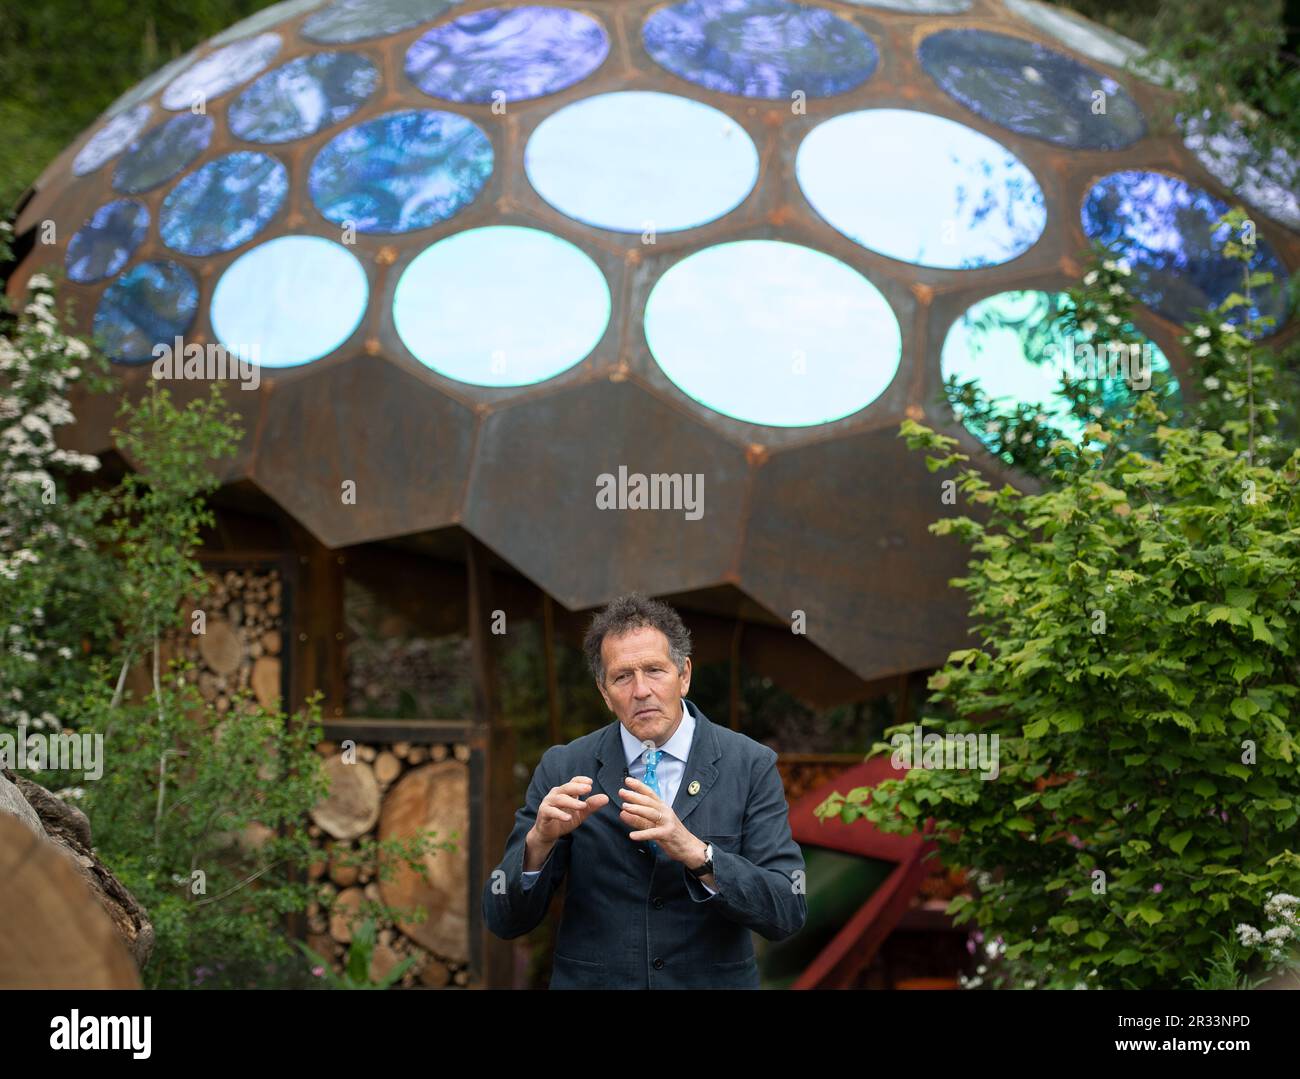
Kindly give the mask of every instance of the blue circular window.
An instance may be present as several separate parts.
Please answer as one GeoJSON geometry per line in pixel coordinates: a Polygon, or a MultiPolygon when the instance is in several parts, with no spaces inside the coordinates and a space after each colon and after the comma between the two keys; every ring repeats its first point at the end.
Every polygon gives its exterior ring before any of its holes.
{"type": "Polygon", "coordinates": [[[182,179],[164,200],[160,218],[160,232],[164,243],[175,250],[192,255],[209,255],[234,249],[253,238],[277,213],[284,201],[288,188],[288,175],[284,166],[273,157],[256,152],[240,151],[218,158],[182,179]]]}
{"type": "Polygon", "coordinates": [[[450,10],[453,4],[447,0],[336,0],[336,2],[309,17],[302,25],[301,35],[309,41],[327,44],[349,43],[390,35],[434,19],[450,10]]]}
{"type": "Polygon", "coordinates": [[[149,211],[143,203],[130,199],[120,199],[101,206],[71,239],[64,259],[69,278],[80,283],[92,283],[113,275],[124,267],[134,252],[146,238],[150,219],[149,211]]]}
{"type": "Polygon", "coordinates": [[[307,136],[341,122],[354,113],[373,94],[379,83],[379,70],[370,59],[355,53],[326,52],[302,56],[261,76],[231,104],[227,114],[231,130],[237,137],[259,143],[280,143],[307,136]]]}
{"type": "Polygon", "coordinates": [[[1032,173],[1015,155],[987,136],[946,118],[908,110],[882,109],[848,113],[827,120],[810,131],[796,155],[796,174],[802,191],[815,210],[835,228],[863,246],[890,257],[919,265],[950,269],[966,269],[1000,264],[1019,256],[1039,239],[1047,222],[1043,194],[1032,173]]]}
{"type": "Polygon", "coordinates": [[[152,111],[148,105],[141,104],[115,116],[92,136],[74,158],[72,169],[74,175],[81,176],[94,171],[126,149],[146,126],[152,111]]]}
{"type": "Polygon", "coordinates": [[[589,15],[571,9],[537,6],[477,10],[431,30],[413,43],[406,54],[405,71],[413,83],[430,96],[459,102],[478,103],[527,100],[558,91],[585,79],[603,63],[609,51],[609,39],[600,24],[589,15]]]}
{"type": "Polygon", "coordinates": [[[455,113],[433,110],[407,110],[387,114],[342,131],[319,152],[310,169],[308,188],[317,207],[328,220],[367,233],[401,233],[431,226],[454,216],[475,199],[493,171],[493,150],[486,134],[473,122],[455,113]]]}
{"type": "Polygon", "coordinates": [[[669,71],[706,89],[754,98],[789,99],[797,92],[816,99],[846,92],[868,80],[878,64],[878,52],[866,32],[827,9],[785,0],[687,0],[655,11],[644,21],[643,42],[650,57],[669,71]]]}
{"type": "Polygon", "coordinates": [[[93,333],[98,346],[115,362],[138,363],[149,361],[157,345],[173,346],[175,338],[184,334],[193,322],[198,307],[198,286],[192,275],[178,263],[166,259],[140,263],[105,288],[93,319],[93,333]]]}
{"type": "Polygon", "coordinates": [[[759,175],[759,155],[747,133],[724,113],[689,98],[655,92],[627,91],[598,95],[570,104],[547,117],[534,131],[525,148],[525,172],[541,198],[572,219],[601,228],[622,232],[673,231],[696,227],[729,213],[747,197],[759,175]]]}
{"type": "Polygon", "coordinates": [[[358,259],[342,245],[318,236],[282,236],[248,250],[231,263],[216,285],[209,309],[213,333],[233,355],[264,367],[288,367],[307,363],[333,352],[353,335],[365,313],[370,292],[365,271],[358,259]]]}
{"type": "Polygon", "coordinates": [[[112,184],[116,191],[133,194],[148,191],[171,179],[185,169],[206,150],[210,142],[214,124],[208,115],[185,113],[173,117],[149,131],[134,144],[115,168],[112,184]]]}
{"type": "Polygon", "coordinates": [[[278,34],[266,33],[254,38],[239,41],[224,47],[196,62],[168,85],[161,98],[162,106],[172,110],[191,109],[197,104],[203,104],[231,90],[264,70],[280,50],[281,40],[278,34]]]}
{"type": "Polygon", "coordinates": [[[747,240],[716,245],[687,256],[664,273],[648,296],[644,320],[646,339],[653,357],[668,379],[688,396],[718,413],[756,424],[793,428],[826,423],[859,411],[878,398],[894,379],[901,359],[901,334],[897,320],[885,297],[865,277],[841,261],[809,248],[779,241],[747,240]]]}
{"type": "Polygon", "coordinates": [[[923,39],[917,51],[922,66],[947,94],[987,120],[1014,132],[1068,148],[1114,150],[1130,145],[1144,136],[1147,127],[1137,104],[1118,83],[1066,55],[1021,38],[975,29],[942,30],[923,39]]]}
{"type": "Polygon", "coordinates": [[[393,316],[397,332],[413,355],[428,368],[458,381],[485,386],[516,386],[537,383],[556,376],[583,360],[603,337],[611,312],[610,292],[600,268],[576,246],[546,231],[512,226],[494,226],[467,230],[443,239],[419,254],[402,273],[393,299],[393,316]]]}
{"type": "MultiPolygon", "coordinates": [[[[1225,202],[1177,177],[1159,172],[1132,170],[1113,173],[1099,180],[1086,195],[1081,212],[1084,232],[1125,258],[1133,269],[1132,290],[1146,304],[1178,323],[1193,320],[1196,310],[1218,305],[1234,292],[1244,293],[1243,265],[1219,253],[1229,229],[1215,223],[1230,210],[1225,202]]],[[[1271,285],[1254,290],[1253,315],[1284,318],[1286,270],[1270,246],[1260,240],[1253,272],[1270,272],[1275,276],[1271,285]]],[[[1226,318],[1231,322],[1242,322],[1245,312],[1239,307],[1226,318]]]]}

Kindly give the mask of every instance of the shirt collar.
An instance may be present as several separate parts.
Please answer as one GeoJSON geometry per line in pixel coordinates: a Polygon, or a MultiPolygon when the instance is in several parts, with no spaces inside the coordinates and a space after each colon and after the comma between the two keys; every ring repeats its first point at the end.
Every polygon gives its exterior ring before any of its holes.
{"type": "MultiPolygon", "coordinates": [[[[658,747],[661,751],[683,762],[687,761],[695,727],[695,721],[682,698],[683,718],[676,731],[663,746],[658,747]]],[[[620,721],[619,727],[627,765],[629,766],[645,753],[643,742],[635,738],[620,721]]]]}

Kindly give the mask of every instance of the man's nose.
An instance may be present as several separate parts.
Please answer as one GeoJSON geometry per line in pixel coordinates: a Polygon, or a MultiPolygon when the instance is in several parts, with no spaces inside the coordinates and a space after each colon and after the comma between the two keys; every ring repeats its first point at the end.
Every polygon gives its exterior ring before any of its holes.
{"type": "Polygon", "coordinates": [[[634,696],[641,698],[646,697],[650,695],[650,689],[648,681],[640,671],[636,671],[635,677],[634,696]]]}

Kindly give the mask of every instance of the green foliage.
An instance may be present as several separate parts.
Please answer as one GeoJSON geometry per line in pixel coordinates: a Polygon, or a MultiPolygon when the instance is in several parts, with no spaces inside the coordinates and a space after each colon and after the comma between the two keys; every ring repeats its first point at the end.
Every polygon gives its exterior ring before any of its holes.
{"type": "Polygon", "coordinates": [[[6,153],[0,157],[0,208],[8,208],[49,163],[116,98],[162,66],[253,11],[269,5],[261,0],[188,0],[183,4],[139,3],[128,0],[43,0],[37,3],[6,3],[0,27],[0,125],[6,136],[6,153]]]}
{"type": "MultiPolygon", "coordinates": [[[[160,641],[170,630],[200,630],[183,601],[200,597],[205,582],[197,556],[201,528],[214,520],[203,499],[218,483],[209,463],[234,453],[240,432],[215,382],[207,396],[178,409],[155,381],[137,401],[121,399],[115,445],[139,468],[113,488],[74,492],[66,474],[97,468],[97,459],[57,449],[52,430],[73,420],[62,390],[88,367],[91,389],[108,388],[107,365],[84,341],[63,334],[51,280],[37,276],[22,311],[0,309],[0,606],[6,614],[0,622],[0,727],[60,730],[103,739],[103,775],[78,788],[59,770],[32,775],[64,798],[79,799],[92,824],[97,853],[148,912],[155,929],[155,949],[141,976],[148,987],[310,984],[283,930],[284,915],[333,902],[308,880],[307,868],[321,856],[306,833],[306,816],[327,792],[317,746],[321,736],[318,693],[294,716],[260,708],[241,692],[224,715],[212,710],[197,692],[194,666],[180,661],[163,670],[160,641]],[[152,658],[152,691],[139,700],[124,688],[128,667],[142,656],[152,658]]],[[[408,840],[360,843],[345,856],[374,863],[380,881],[390,879],[402,864],[424,874],[426,856],[456,847],[428,833],[408,840]]],[[[366,912],[418,921],[421,913],[373,905],[366,912]]],[[[8,227],[0,231],[0,260],[7,254],[8,227]]]]}
{"type": "MultiPolygon", "coordinates": [[[[989,784],[975,772],[912,769],[905,780],[885,782],[861,805],[865,791],[827,800],[821,815],[853,810],[886,830],[906,831],[933,815],[947,862],[984,870],[978,895],[955,903],[953,913],[1008,941],[1007,957],[1027,959],[1045,983],[1071,985],[1095,968],[1102,986],[1170,986],[1194,969],[1215,936],[1212,928],[1258,909],[1262,892],[1296,890],[1300,860],[1293,848],[1300,816],[1300,729],[1296,721],[1300,548],[1299,451],[1281,471],[1248,463],[1216,433],[1157,426],[1158,455],[1111,452],[1128,419],[1089,431],[1102,446],[1078,448],[1042,495],[992,489],[974,469],[963,469],[957,484],[967,500],[990,513],[985,523],[964,515],[938,521],[932,531],[962,536],[978,557],[957,584],[969,594],[982,646],[955,652],[931,681],[935,702],[950,702],[960,718],[946,730],[1000,735],[1001,775],[989,784]]],[[[937,451],[941,468],[964,461],[953,440],[908,421],[903,429],[910,445],[937,451]]],[[[1138,419],[1160,419],[1148,394],[1137,404],[1138,419]]]]}
{"type": "MultiPolygon", "coordinates": [[[[885,831],[913,832],[931,818],[944,862],[974,868],[975,894],[955,899],[949,911],[997,942],[992,984],[1117,987],[1249,984],[1256,974],[1286,961],[1280,950],[1255,951],[1225,942],[1223,930],[1300,888],[1300,719],[1300,448],[1274,435],[1281,406],[1268,394],[1276,362],[1257,343],[1259,320],[1227,324],[1228,311],[1249,307],[1250,289],[1268,283],[1250,270],[1254,250],[1229,238],[1226,253],[1242,262],[1243,290],[1187,328],[1201,387],[1217,377],[1231,392],[1194,401],[1181,428],[1168,423],[1159,386],[1139,394],[1128,412],[1102,409],[1077,443],[1062,439],[1049,444],[1039,492],[990,485],[951,438],[909,420],[900,429],[911,448],[925,448],[930,471],[957,469],[956,488],[969,511],[934,522],[931,532],[960,537],[974,554],[967,575],[951,583],[967,593],[978,645],[956,651],[930,681],[932,714],[922,725],[938,733],[998,737],[999,774],[989,782],[978,771],[911,765],[907,778],[828,797],[818,815],[870,820],[885,831]]],[[[1239,210],[1224,222],[1237,237],[1246,220],[1239,210]]],[[[1094,267],[1084,285],[1110,285],[1094,267]]]]}
{"type": "Polygon", "coordinates": [[[314,963],[313,974],[325,979],[330,988],[341,989],[385,989],[396,983],[416,961],[416,957],[410,956],[398,963],[384,976],[378,980],[371,979],[370,966],[376,938],[376,928],[374,920],[366,919],[352,933],[352,938],[343,974],[339,975],[333,971],[329,961],[300,942],[297,946],[307,958],[314,963]]]}

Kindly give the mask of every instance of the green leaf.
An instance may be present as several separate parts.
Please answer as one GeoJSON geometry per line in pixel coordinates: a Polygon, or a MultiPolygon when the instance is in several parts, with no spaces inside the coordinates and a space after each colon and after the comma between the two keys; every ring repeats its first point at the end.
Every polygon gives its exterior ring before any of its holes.
{"type": "Polygon", "coordinates": [[[1036,720],[1024,726],[1024,737],[1028,739],[1035,739],[1040,738],[1047,733],[1050,727],[1050,722],[1046,719],[1036,720]]]}
{"type": "Polygon", "coordinates": [[[1252,631],[1252,636],[1253,640],[1268,644],[1274,644],[1274,639],[1273,634],[1267,627],[1263,618],[1258,615],[1252,615],[1249,620],[1252,631]]]}
{"type": "Polygon", "coordinates": [[[1163,920],[1164,916],[1158,909],[1148,904],[1143,904],[1137,908],[1136,913],[1149,925],[1154,925],[1163,920]]]}
{"type": "Polygon", "coordinates": [[[1190,829],[1177,834],[1169,842],[1170,848],[1177,854],[1181,854],[1194,834],[1190,829]]]}
{"type": "Polygon", "coordinates": [[[1236,698],[1230,702],[1230,709],[1233,715],[1239,719],[1246,720],[1260,711],[1259,705],[1249,698],[1236,698]]]}

